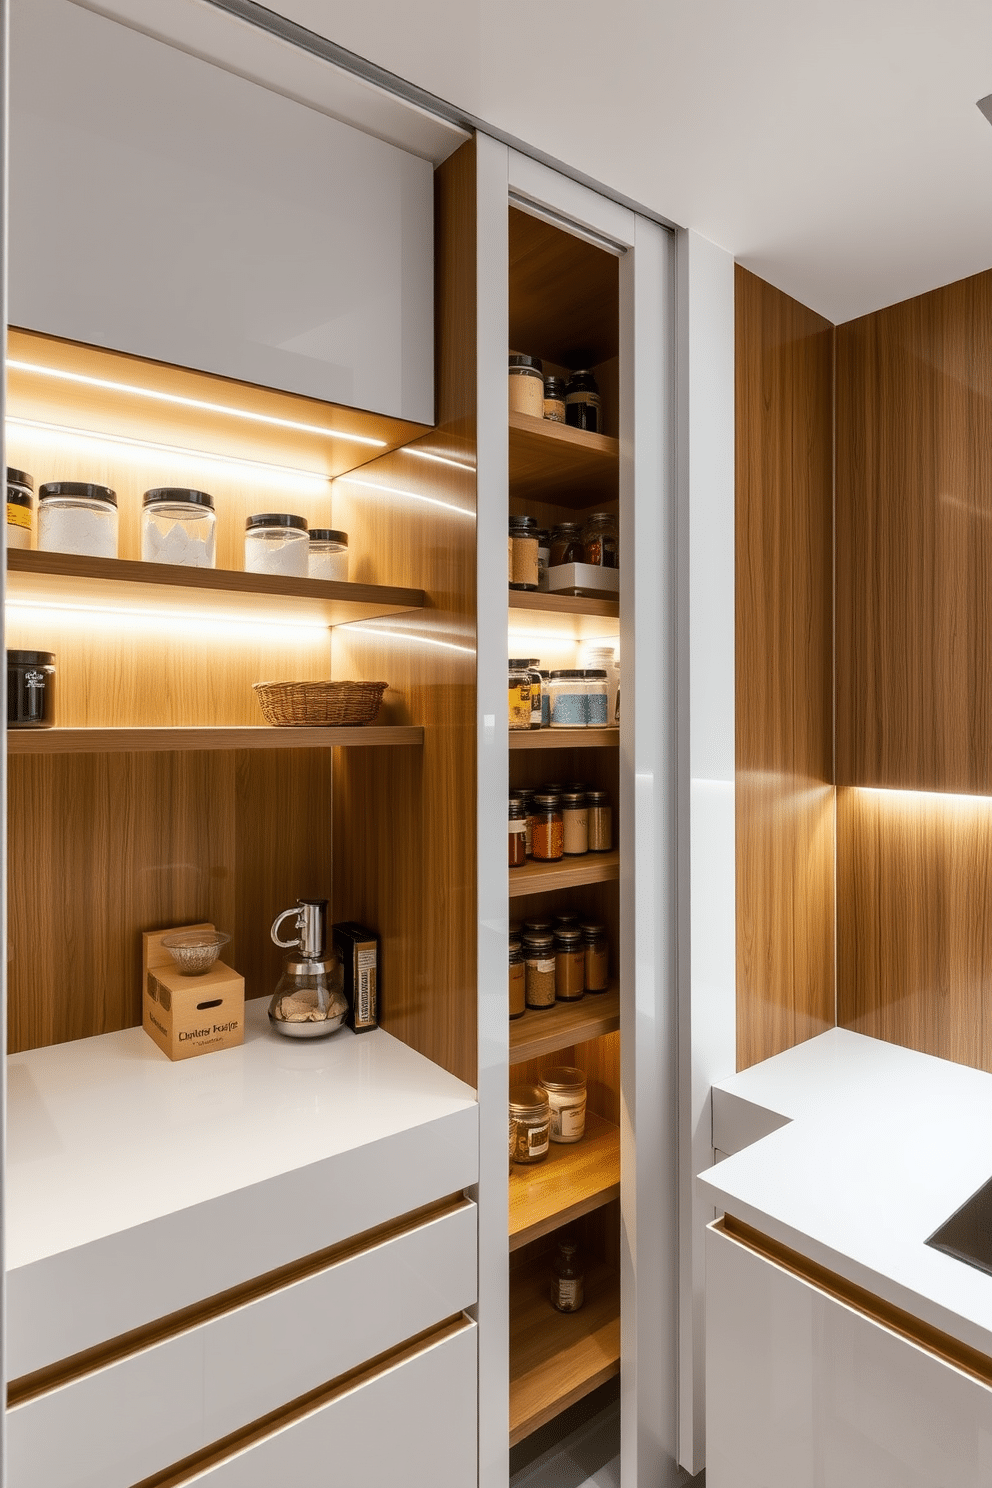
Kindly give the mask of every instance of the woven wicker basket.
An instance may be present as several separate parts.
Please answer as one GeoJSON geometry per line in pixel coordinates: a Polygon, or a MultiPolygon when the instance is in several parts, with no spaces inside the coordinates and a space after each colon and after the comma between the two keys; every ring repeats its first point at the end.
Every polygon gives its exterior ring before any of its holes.
{"type": "Polygon", "coordinates": [[[375,718],[388,683],[348,681],[334,682],[316,681],[312,682],[267,682],[254,684],[254,689],[266,721],[271,725],[286,727],[351,726],[370,724],[375,718]]]}

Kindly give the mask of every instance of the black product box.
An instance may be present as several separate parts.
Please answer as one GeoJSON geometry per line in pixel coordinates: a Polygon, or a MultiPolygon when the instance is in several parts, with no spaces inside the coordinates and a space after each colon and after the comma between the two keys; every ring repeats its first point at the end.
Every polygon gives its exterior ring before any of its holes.
{"type": "Polygon", "coordinates": [[[355,922],[343,922],[333,925],[334,943],[342,959],[344,970],[344,990],[349,1002],[349,1011],[346,1022],[356,1033],[370,1030],[378,1026],[378,980],[379,938],[375,931],[355,922]]]}

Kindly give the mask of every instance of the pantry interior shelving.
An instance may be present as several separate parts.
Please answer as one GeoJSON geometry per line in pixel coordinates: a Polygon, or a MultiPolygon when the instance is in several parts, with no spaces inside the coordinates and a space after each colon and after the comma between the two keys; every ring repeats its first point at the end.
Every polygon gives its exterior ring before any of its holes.
{"type": "MultiPolygon", "coordinates": [[[[622,964],[620,957],[620,727],[508,731],[510,787],[537,789],[545,780],[578,781],[606,792],[613,809],[614,848],[546,863],[532,858],[507,872],[511,922],[568,911],[604,924],[612,952],[609,992],[526,1012],[509,1024],[509,1085],[529,1085],[552,1066],[579,1066],[586,1074],[588,1097],[585,1134],[577,1144],[553,1144],[543,1163],[513,1166],[509,1181],[510,1322],[509,1327],[510,1445],[515,1444],[620,1370],[620,1128],[619,1055],[622,964]],[[550,1274],[556,1243],[565,1236],[578,1241],[586,1271],[584,1304],[576,1313],[558,1314],[550,1303],[550,1274]]],[[[541,529],[619,509],[619,276],[616,256],[512,205],[509,211],[509,348],[541,357],[546,375],[592,367],[603,395],[604,431],[596,434],[511,411],[508,430],[509,514],[533,516],[541,529]]],[[[544,668],[585,667],[584,648],[617,645],[620,633],[620,599],[510,590],[508,609],[508,655],[538,657],[544,668]]]]}

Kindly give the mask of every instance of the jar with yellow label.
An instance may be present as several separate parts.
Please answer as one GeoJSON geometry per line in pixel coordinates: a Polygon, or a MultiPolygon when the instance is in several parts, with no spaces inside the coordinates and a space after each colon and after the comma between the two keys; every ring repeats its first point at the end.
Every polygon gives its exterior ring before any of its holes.
{"type": "Polygon", "coordinates": [[[34,479],[26,472],[8,466],[7,471],[7,548],[28,549],[31,543],[34,479]]]}
{"type": "Polygon", "coordinates": [[[508,726],[510,730],[531,730],[531,679],[528,660],[510,660],[508,676],[508,726]]]}

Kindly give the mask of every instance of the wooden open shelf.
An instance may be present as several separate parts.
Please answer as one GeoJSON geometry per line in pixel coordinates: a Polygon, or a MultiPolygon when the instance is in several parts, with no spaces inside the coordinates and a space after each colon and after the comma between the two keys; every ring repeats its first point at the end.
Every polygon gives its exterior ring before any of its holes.
{"type": "Polygon", "coordinates": [[[619,498],[619,441],[604,435],[594,434],[552,421],[512,412],[509,416],[509,489],[511,498],[529,499],[572,509],[582,509],[619,498]]]}
{"type": "Polygon", "coordinates": [[[566,639],[582,640],[603,638],[616,639],[619,635],[619,600],[555,594],[547,592],[510,590],[509,595],[509,627],[511,634],[515,628],[532,635],[539,634],[566,639]]]}
{"type": "Polygon", "coordinates": [[[562,1225],[603,1206],[620,1195],[620,1129],[593,1112],[587,1111],[585,1136],[579,1143],[551,1144],[548,1157],[539,1164],[514,1165],[509,1174],[509,1247],[512,1251],[557,1229],[562,1225]]]}
{"type": "Polygon", "coordinates": [[[510,750],[551,750],[565,748],[619,748],[620,728],[577,728],[565,729],[543,728],[528,731],[512,730],[508,732],[510,750]]]}
{"type": "Polygon", "coordinates": [[[590,1266],[585,1277],[585,1305],[575,1314],[558,1314],[548,1298],[550,1283],[550,1257],[542,1257],[531,1267],[511,1274],[510,1319],[510,1443],[511,1447],[618,1373],[620,1369],[620,1283],[618,1274],[604,1265],[590,1266]]]}
{"type": "Polygon", "coordinates": [[[511,1066],[533,1059],[550,1055],[561,1050],[618,1030],[620,1025],[620,1000],[619,983],[614,979],[608,992],[601,994],[587,994],[578,1002],[557,1002],[550,1009],[529,1010],[521,1017],[510,1021],[509,1038],[509,1061],[511,1066]]]}
{"type": "Polygon", "coordinates": [[[218,569],[198,569],[121,559],[105,559],[31,550],[8,551],[7,599],[15,603],[68,608],[152,611],[185,619],[221,615],[246,622],[339,625],[397,614],[424,607],[424,590],[344,582],[287,578],[218,569]]]}
{"type": "Polygon", "coordinates": [[[249,727],[181,727],[12,729],[7,733],[8,755],[183,752],[230,750],[287,750],[423,745],[424,729],[418,726],[368,726],[355,727],[284,728],[267,726],[249,727]]]}
{"type": "Polygon", "coordinates": [[[593,883],[614,881],[620,878],[620,856],[618,848],[608,853],[591,853],[575,858],[546,863],[530,860],[523,865],[509,870],[509,897],[556,892],[567,888],[593,883]]]}
{"type": "Polygon", "coordinates": [[[595,366],[619,354],[619,256],[586,241],[516,207],[509,208],[509,345],[569,368],[595,366]]]}

